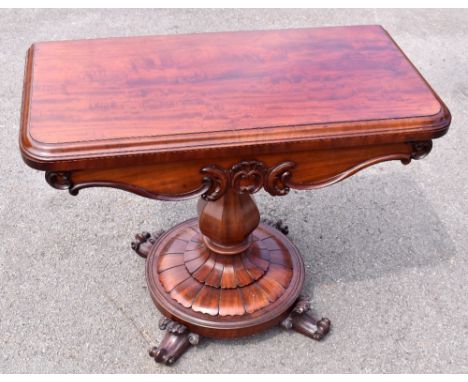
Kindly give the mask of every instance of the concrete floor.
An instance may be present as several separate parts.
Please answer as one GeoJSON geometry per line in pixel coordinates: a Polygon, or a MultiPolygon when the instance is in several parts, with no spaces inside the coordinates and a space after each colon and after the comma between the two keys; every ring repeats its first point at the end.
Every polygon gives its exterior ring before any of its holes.
{"type": "Polygon", "coordinates": [[[167,373],[210,372],[468,372],[468,206],[468,162],[466,158],[468,115],[468,10],[402,10],[25,10],[0,10],[0,312],[0,371],[36,373],[105,372],[167,373]],[[320,26],[350,24],[383,24],[450,108],[454,120],[448,135],[435,142],[433,152],[425,159],[403,167],[399,162],[376,165],[335,186],[316,191],[291,193],[285,198],[272,198],[261,192],[256,199],[264,216],[285,219],[290,228],[290,236],[303,253],[307,269],[307,291],[313,298],[314,310],[332,319],[333,331],[323,343],[316,343],[301,336],[276,329],[245,339],[230,341],[205,341],[191,350],[172,368],[157,365],[147,355],[147,349],[163,338],[157,326],[160,315],[153,306],[146,289],[143,260],[134,255],[128,246],[133,234],[141,230],[167,228],[195,214],[195,201],[173,203],[156,202],[117,190],[91,189],[82,191],[77,198],[51,188],[45,183],[43,173],[28,168],[20,158],[17,141],[25,51],[33,41],[136,35],[320,26]]]}

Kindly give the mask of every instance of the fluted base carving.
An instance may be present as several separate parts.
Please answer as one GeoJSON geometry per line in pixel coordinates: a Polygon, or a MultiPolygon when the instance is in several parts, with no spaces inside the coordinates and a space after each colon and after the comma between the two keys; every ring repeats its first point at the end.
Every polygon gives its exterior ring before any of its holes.
{"type": "Polygon", "coordinates": [[[206,247],[196,219],[192,219],[174,227],[167,232],[160,231],[154,234],[144,233],[137,235],[131,247],[141,256],[147,258],[146,267],[148,286],[153,301],[164,316],[160,322],[160,328],[167,331],[160,345],[151,349],[150,354],[156,362],[171,365],[193,345],[197,344],[200,337],[233,338],[254,334],[277,325],[296,331],[316,340],[322,339],[330,330],[330,321],[325,318],[318,320],[311,315],[309,299],[300,296],[304,278],[304,266],[298,250],[284,235],[289,231],[282,221],[264,220],[252,234],[253,245],[246,252],[233,256],[214,253],[206,247]]]}
{"type": "Polygon", "coordinates": [[[287,315],[302,290],[304,278],[304,265],[297,249],[279,230],[262,223],[252,234],[252,246],[244,252],[237,255],[225,255],[213,252],[205,245],[196,219],[191,219],[171,229],[158,239],[149,249],[146,265],[148,288],[155,304],[164,315],[184,325],[191,331],[205,337],[232,338],[253,334],[279,324],[287,315]]]}

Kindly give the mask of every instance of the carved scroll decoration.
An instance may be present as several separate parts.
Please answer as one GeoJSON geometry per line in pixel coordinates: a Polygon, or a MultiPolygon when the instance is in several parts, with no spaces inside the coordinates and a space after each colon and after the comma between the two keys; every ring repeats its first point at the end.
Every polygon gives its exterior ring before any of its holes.
{"type": "Polygon", "coordinates": [[[409,156],[406,157],[401,159],[401,162],[406,165],[410,163],[412,159],[417,160],[422,159],[428,155],[432,149],[433,145],[432,141],[428,139],[428,141],[409,142],[409,146],[410,144],[412,150],[409,156]]]}
{"type": "Polygon", "coordinates": [[[69,172],[46,172],[45,177],[46,180],[48,184],[54,188],[61,190],[69,189],[73,186],[72,185],[70,174],[69,172]]]}
{"type": "Polygon", "coordinates": [[[202,177],[200,186],[194,190],[180,194],[167,194],[149,191],[138,186],[111,181],[90,181],[77,184],[73,183],[73,172],[46,172],[46,181],[54,188],[62,190],[68,189],[71,195],[77,195],[81,189],[92,187],[110,187],[125,190],[146,197],[159,200],[181,200],[190,198],[200,195],[207,201],[214,201],[222,197],[230,187],[240,193],[247,193],[252,194],[259,191],[263,187],[270,195],[278,196],[287,195],[291,188],[302,190],[306,190],[321,188],[338,182],[365,168],[380,162],[395,160],[399,160],[404,164],[410,163],[412,159],[421,159],[428,155],[432,148],[432,140],[408,142],[409,151],[375,157],[359,163],[335,175],[305,183],[295,183],[292,177],[292,170],[296,168],[296,163],[292,161],[285,161],[269,168],[264,162],[255,160],[238,162],[226,170],[214,164],[203,167],[200,171],[202,177]]]}
{"type": "Polygon", "coordinates": [[[226,171],[215,165],[212,165],[207,167],[202,168],[200,172],[205,176],[203,179],[203,183],[208,185],[208,189],[202,196],[205,200],[212,201],[219,199],[225,192],[228,186],[228,175],[226,171]]]}
{"type": "Polygon", "coordinates": [[[309,296],[300,296],[288,317],[282,321],[280,325],[287,330],[293,330],[313,339],[320,342],[330,331],[331,324],[329,319],[323,317],[319,319],[313,316],[311,312],[311,306],[309,296]]]}
{"type": "Polygon", "coordinates": [[[268,170],[265,178],[264,185],[264,189],[272,195],[279,196],[286,195],[290,191],[290,187],[288,185],[292,174],[290,171],[297,165],[291,161],[287,161],[281,163],[274,167],[268,170]]]}
{"type": "Polygon", "coordinates": [[[293,188],[301,190],[321,188],[339,182],[361,170],[374,164],[385,161],[394,160],[400,160],[404,164],[408,164],[413,159],[421,159],[428,155],[432,148],[432,140],[424,141],[410,142],[411,152],[394,154],[373,158],[358,164],[334,176],[305,184],[296,184],[291,179],[292,175],[292,171],[296,166],[295,162],[289,161],[282,162],[273,167],[269,168],[262,161],[243,161],[234,165],[229,169],[223,169],[215,165],[205,167],[200,171],[206,175],[205,180],[211,184],[210,188],[201,196],[206,200],[213,201],[218,199],[231,187],[241,193],[246,192],[252,194],[260,190],[262,186],[270,195],[279,196],[285,195],[293,188]]]}
{"type": "Polygon", "coordinates": [[[237,190],[241,193],[248,193],[252,194],[258,192],[261,188],[263,184],[263,179],[265,174],[267,170],[263,162],[257,161],[243,161],[231,167],[230,171],[231,181],[231,187],[237,190]]]}
{"type": "Polygon", "coordinates": [[[154,233],[144,232],[135,235],[135,240],[131,244],[131,248],[140,256],[146,259],[148,255],[151,248],[156,242],[165,232],[164,230],[160,230],[154,233]]]}
{"type": "Polygon", "coordinates": [[[411,142],[413,150],[411,156],[411,158],[417,160],[422,159],[428,155],[432,149],[433,145],[431,140],[427,140],[429,141],[423,141],[415,142],[411,142]]]}
{"type": "Polygon", "coordinates": [[[252,194],[258,192],[262,187],[272,195],[286,195],[289,191],[288,183],[291,176],[290,170],[297,165],[291,161],[282,162],[270,169],[263,161],[243,161],[236,164],[227,170],[214,165],[206,166],[200,171],[206,175],[206,179],[210,182],[211,186],[206,193],[201,196],[208,201],[213,201],[219,199],[226,192],[228,188],[232,188],[241,193],[247,193],[252,194]]]}
{"type": "Polygon", "coordinates": [[[195,346],[200,342],[200,337],[198,334],[190,332],[185,326],[175,321],[173,321],[163,316],[158,323],[161,330],[167,330],[165,335],[159,346],[150,349],[149,354],[156,362],[171,365],[178,360],[179,357],[191,346],[195,346]]]}

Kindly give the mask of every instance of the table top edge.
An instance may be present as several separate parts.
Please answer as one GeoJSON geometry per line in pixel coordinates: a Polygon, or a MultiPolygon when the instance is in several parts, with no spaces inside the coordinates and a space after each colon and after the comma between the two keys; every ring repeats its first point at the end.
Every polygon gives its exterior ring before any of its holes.
{"type": "MultiPolygon", "coordinates": [[[[172,144],[168,145],[153,137],[140,137],[133,139],[108,139],[92,141],[64,143],[47,143],[34,139],[30,131],[30,110],[34,43],[27,52],[26,60],[21,111],[19,146],[24,160],[30,167],[42,170],[54,169],[58,167],[71,168],[75,165],[82,166],[83,162],[87,163],[84,167],[95,167],[100,159],[112,157],[118,159],[144,156],[169,160],[172,153],[174,158],[189,158],[194,151],[207,151],[233,149],[241,150],[245,146],[267,146],[274,150],[282,150],[286,147],[299,142],[311,149],[366,145],[370,142],[395,143],[438,138],[446,133],[451,121],[450,111],[403,52],[407,60],[424,81],[441,107],[436,114],[415,117],[390,119],[303,125],[298,129],[294,126],[285,126],[269,127],[268,135],[258,131],[265,127],[215,133],[196,133],[180,139],[174,135],[172,144]],[[245,136],[245,140],[237,144],[228,144],[235,136],[245,136]],[[346,125],[346,131],[339,129],[346,125]],[[324,130],[324,126],[331,127],[324,130]]],[[[389,33],[380,25],[364,26],[359,25],[342,28],[363,27],[379,27],[393,40],[389,33]]],[[[172,135],[165,135],[164,140],[172,139],[172,135]]],[[[298,29],[323,29],[321,28],[294,28],[298,29]]],[[[210,32],[213,33],[237,33],[235,32],[210,32]]],[[[143,38],[152,36],[135,36],[143,38]]],[[[255,32],[253,31],[237,31],[241,32],[255,32]]]]}

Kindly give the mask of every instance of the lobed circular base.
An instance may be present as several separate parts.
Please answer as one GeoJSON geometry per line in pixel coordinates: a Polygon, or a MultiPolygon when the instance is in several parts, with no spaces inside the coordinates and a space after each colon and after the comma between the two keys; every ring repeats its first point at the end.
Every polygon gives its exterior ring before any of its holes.
{"type": "Polygon", "coordinates": [[[252,235],[253,243],[247,251],[238,255],[224,255],[215,253],[206,247],[198,226],[198,219],[194,218],[175,226],[167,232],[152,246],[147,258],[146,274],[149,291],[156,306],[165,316],[186,326],[191,331],[206,337],[231,338],[249,335],[273,327],[286,318],[302,290],[304,279],[304,267],[300,253],[287,237],[274,228],[261,223],[252,235]]]}

